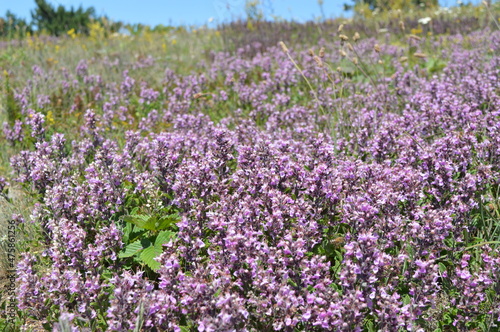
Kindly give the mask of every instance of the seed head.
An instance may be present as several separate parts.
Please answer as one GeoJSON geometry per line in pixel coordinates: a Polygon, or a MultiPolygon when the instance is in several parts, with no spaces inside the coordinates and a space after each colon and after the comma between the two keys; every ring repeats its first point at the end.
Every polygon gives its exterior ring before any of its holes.
{"type": "Polygon", "coordinates": [[[406,62],[408,59],[406,56],[403,56],[399,58],[399,61],[402,63],[406,62]]]}
{"type": "Polygon", "coordinates": [[[344,28],[344,24],[340,24],[340,26],[338,28],[338,33],[342,32],[343,28],[344,28]]]}
{"type": "Polygon", "coordinates": [[[342,41],[348,41],[349,39],[346,35],[342,34],[340,34],[339,37],[342,41]]]}
{"type": "Polygon", "coordinates": [[[357,57],[353,57],[352,60],[352,62],[356,65],[358,65],[358,61],[357,57]]]}
{"type": "Polygon", "coordinates": [[[358,32],[356,32],[353,37],[353,41],[355,42],[360,39],[360,36],[358,32]]]}
{"type": "Polygon", "coordinates": [[[426,54],[422,53],[414,53],[414,56],[418,58],[426,58],[426,54]]]}
{"type": "Polygon", "coordinates": [[[312,48],[308,50],[309,55],[313,57],[314,56],[315,56],[314,50],[312,48]]]}
{"type": "Polygon", "coordinates": [[[320,57],[316,56],[313,57],[315,58],[313,58],[318,65],[319,67],[323,67],[323,63],[320,57]]]}
{"type": "Polygon", "coordinates": [[[413,35],[409,35],[409,38],[412,39],[419,41],[421,40],[421,37],[417,36],[412,34],[413,35]]]}
{"type": "Polygon", "coordinates": [[[283,41],[281,41],[280,40],[279,45],[285,53],[288,53],[289,51],[287,47],[283,41]]]}
{"type": "Polygon", "coordinates": [[[405,31],[405,26],[404,21],[400,21],[399,24],[400,29],[403,31],[405,31]]]}
{"type": "Polygon", "coordinates": [[[380,53],[381,49],[379,45],[377,44],[375,44],[374,47],[375,52],[380,53]]]}
{"type": "Polygon", "coordinates": [[[345,51],[341,49],[339,52],[342,57],[346,57],[347,55],[345,51]]]}
{"type": "Polygon", "coordinates": [[[354,50],[354,49],[351,43],[347,43],[348,50],[349,49],[352,53],[354,50]]]}
{"type": "Polygon", "coordinates": [[[319,53],[319,57],[322,58],[325,56],[325,48],[323,47],[321,47],[319,53]]]}

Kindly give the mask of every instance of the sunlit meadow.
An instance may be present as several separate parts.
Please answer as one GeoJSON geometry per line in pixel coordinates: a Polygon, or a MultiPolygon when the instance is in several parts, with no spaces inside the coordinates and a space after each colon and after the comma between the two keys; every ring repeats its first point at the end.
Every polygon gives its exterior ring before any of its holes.
{"type": "Polygon", "coordinates": [[[0,271],[8,270],[9,224],[16,224],[15,241],[17,274],[15,298],[8,297],[2,272],[0,327],[5,331],[382,331],[498,331],[500,327],[500,28],[498,4],[405,13],[400,11],[304,24],[285,22],[236,22],[213,29],[170,29],[157,33],[146,28],[130,33],[112,33],[98,23],[91,24],[89,37],[71,31],[59,38],[39,35],[0,42],[0,141],[0,271]],[[4,313],[13,299],[17,310],[14,322],[4,313]]]}

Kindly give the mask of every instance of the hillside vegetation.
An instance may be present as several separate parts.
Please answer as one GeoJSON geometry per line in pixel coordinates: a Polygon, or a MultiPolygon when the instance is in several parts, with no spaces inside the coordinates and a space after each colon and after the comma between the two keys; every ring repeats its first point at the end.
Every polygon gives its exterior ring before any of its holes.
{"type": "Polygon", "coordinates": [[[269,22],[257,17],[222,25],[217,28],[135,28],[116,30],[101,20],[90,20],[82,31],[72,28],[57,37],[37,30],[0,41],[0,184],[0,265],[1,277],[0,327],[5,331],[345,331],[498,331],[500,322],[500,38],[499,3],[406,11],[358,7],[354,18],[306,23],[269,22]]]}

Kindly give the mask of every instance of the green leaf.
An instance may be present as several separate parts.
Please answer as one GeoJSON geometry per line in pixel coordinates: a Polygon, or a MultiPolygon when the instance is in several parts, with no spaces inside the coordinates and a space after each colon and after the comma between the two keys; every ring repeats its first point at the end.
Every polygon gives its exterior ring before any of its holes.
{"type": "Polygon", "coordinates": [[[478,324],[478,325],[481,329],[483,331],[488,331],[489,327],[489,325],[484,321],[480,321],[478,324]]]}
{"type": "Polygon", "coordinates": [[[155,246],[159,246],[160,247],[164,244],[168,243],[170,240],[176,236],[176,233],[171,231],[161,231],[156,238],[155,242],[155,246]]]}
{"type": "Polygon", "coordinates": [[[123,188],[129,189],[133,189],[134,186],[132,182],[126,180],[125,179],[122,183],[123,188]]]}
{"type": "Polygon", "coordinates": [[[106,280],[108,280],[112,278],[113,274],[111,271],[107,270],[106,270],[100,275],[106,280]]]}
{"type": "Polygon", "coordinates": [[[214,298],[220,297],[218,296],[222,293],[222,289],[220,288],[218,289],[217,290],[214,294],[213,297],[214,298]]]}
{"type": "Polygon", "coordinates": [[[141,215],[131,215],[123,217],[125,222],[131,223],[141,228],[149,230],[154,231],[164,230],[171,227],[173,225],[178,222],[180,218],[179,218],[178,214],[169,214],[171,215],[162,216],[158,218],[157,216],[141,215]]]}
{"type": "Polygon", "coordinates": [[[118,256],[120,258],[124,258],[131,257],[138,253],[138,252],[144,248],[140,240],[138,240],[126,246],[124,251],[120,252],[118,256]]]}
{"type": "Polygon", "coordinates": [[[453,319],[451,315],[449,314],[451,313],[445,313],[443,316],[443,321],[442,319],[443,324],[448,325],[452,324],[453,323],[453,319]]]}
{"type": "Polygon", "coordinates": [[[375,327],[374,322],[371,320],[366,320],[365,323],[366,330],[370,332],[373,332],[377,331],[375,327]]]}
{"type": "Polygon", "coordinates": [[[157,225],[154,226],[156,226],[156,230],[164,230],[169,228],[173,225],[177,223],[180,219],[179,215],[176,213],[161,217],[160,218],[157,225]]]}
{"type": "Polygon", "coordinates": [[[149,221],[151,218],[151,216],[143,215],[128,215],[130,216],[125,216],[124,219],[125,222],[131,223],[141,228],[148,229],[150,229],[146,227],[149,225],[149,221]]]}
{"type": "Polygon", "coordinates": [[[123,239],[122,239],[124,243],[129,243],[130,241],[130,236],[133,230],[133,227],[134,225],[130,223],[126,223],[124,228],[123,231],[123,239]]]}
{"type": "Polygon", "coordinates": [[[149,247],[143,250],[140,256],[140,257],[144,263],[154,271],[155,271],[160,267],[160,263],[154,260],[154,258],[158,257],[162,252],[162,248],[158,246],[149,246],[149,247]]]}

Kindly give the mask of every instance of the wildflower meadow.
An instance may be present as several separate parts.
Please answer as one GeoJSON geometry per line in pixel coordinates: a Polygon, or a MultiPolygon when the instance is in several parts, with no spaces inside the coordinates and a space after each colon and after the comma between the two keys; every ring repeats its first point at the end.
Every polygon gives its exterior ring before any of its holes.
{"type": "Polygon", "coordinates": [[[358,17],[303,24],[287,22],[235,22],[210,29],[205,27],[111,32],[100,22],[91,23],[88,36],[72,31],[57,37],[39,34],[0,41],[0,285],[0,330],[11,331],[500,331],[500,41],[499,2],[412,14],[399,11],[372,20],[358,17]]]}

